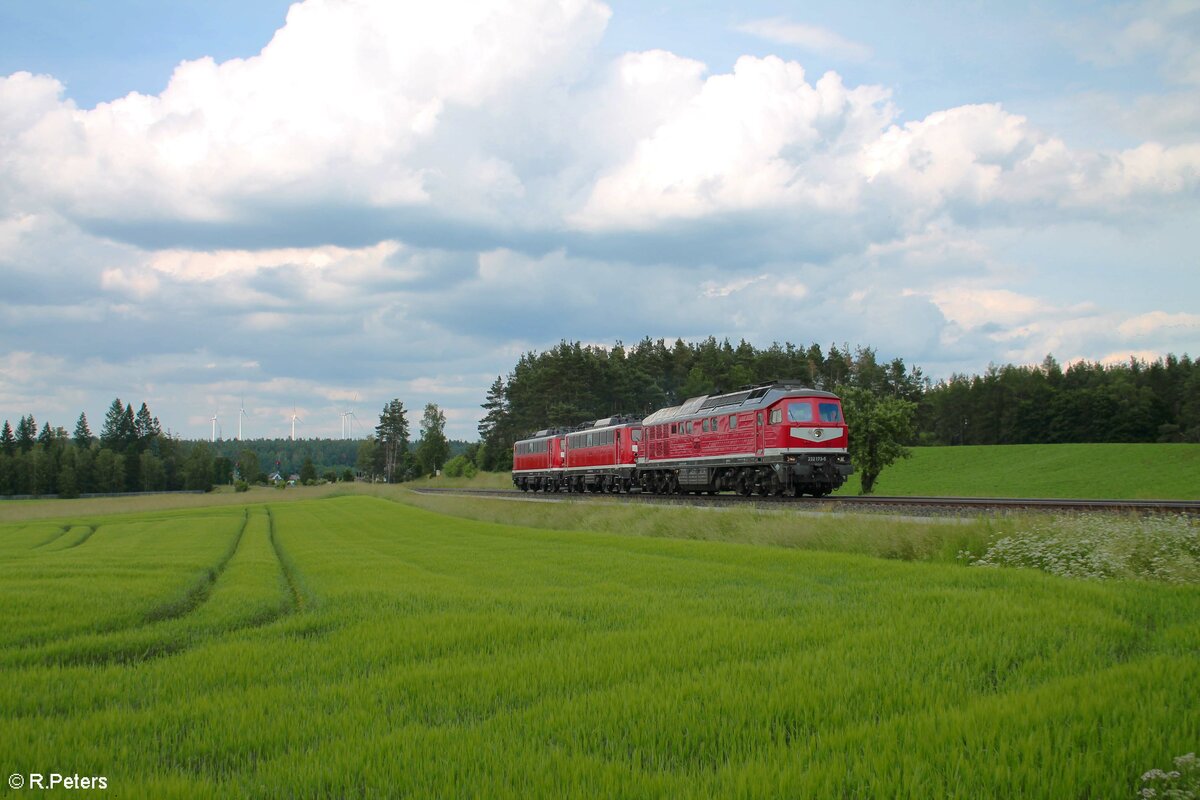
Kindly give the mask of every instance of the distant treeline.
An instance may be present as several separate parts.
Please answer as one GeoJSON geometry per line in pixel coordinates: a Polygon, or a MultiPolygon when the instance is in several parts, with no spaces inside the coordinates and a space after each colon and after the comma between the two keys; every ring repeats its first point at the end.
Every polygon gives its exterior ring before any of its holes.
{"type": "Polygon", "coordinates": [[[40,429],[33,415],[22,417],[14,429],[6,419],[0,437],[0,494],[74,497],[80,494],[183,490],[210,490],[218,473],[218,464],[208,444],[185,442],[163,433],[159,422],[143,402],[137,412],[118,398],[110,405],[98,438],[94,436],[85,414],[81,413],[71,435],[64,429],[44,422],[40,429]]]}
{"type": "Polygon", "coordinates": [[[882,363],[870,347],[775,344],[761,350],[742,340],[736,345],[710,337],[698,343],[644,339],[630,348],[619,342],[611,348],[564,342],[545,352],[524,354],[506,377],[498,377],[489,390],[479,431],[482,444],[476,459],[482,469],[503,469],[511,466],[511,445],[515,440],[547,426],[565,426],[617,414],[641,415],[695,396],[730,391],[744,385],[786,378],[832,392],[845,385],[907,400],[917,405],[917,427],[912,444],[936,445],[1095,442],[1200,441],[1200,363],[1170,355],[1152,362],[1133,359],[1118,366],[1079,362],[1063,370],[1050,355],[1037,367],[992,367],[982,376],[957,375],[935,384],[899,357],[882,363]]]}
{"type": "MultiPolygon", "coordinates": [[[[72,432],[48,422],[39,423],[32,414],[21,417],[15,427],[6,419],[0,437],[0,496],[24,495],[74,497],[84,494],[189,490],[209,490],[215,485],[231,484],[237,476],[250,483],[265,483],[277,472],[284,480],[296,475],[305,479],[350,480],[362,477],[358,462],[364,439],[275,439],[199,441],[182,439],[164,432],[158,419],[143,402],[138,411],[118,398],[110,405],[98,436],[94,434],[85,413],[81,413],[72,432]]],[[[471,445],[452,439],[448,443],[450,457],[465,453],[471,445]]]]}

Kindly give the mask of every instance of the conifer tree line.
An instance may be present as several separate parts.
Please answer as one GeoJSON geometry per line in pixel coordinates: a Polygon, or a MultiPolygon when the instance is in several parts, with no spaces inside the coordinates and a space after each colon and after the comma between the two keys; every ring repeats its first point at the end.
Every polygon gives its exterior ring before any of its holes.
{"type": "Polygon", "coordinates": [[[446,416],[435,403],[426,404],[419,426],[420,438],[415,446],[410,444],[410,429],[407,410],[400,399],[396,398],[384,405],[374,436],[360,442],[356,466],[359,474],[364,480],[392,483],[410,481],[425,475],[434,475],[448,467],[448,474],[461,475],[468,464],[473,471],[475,455],[479,446],[448,440],[445,435],[446,416]],[[450,459],[455,450],[458,455],[450,459]]]}
{"type": "Polygon", "coordinates": [[[1169,355],[1152,362],[1136,359],[1118,365],[1078,362],[1064,369],[1049,355],[1040,365],[991,367],[981,376],[954,375],[935,384],[901,358],[880,361],[872,347],[778,344],[759,349],[743,340],[735,345],[711,337],[699,342],[652,340],[648,336],[630,348],[619,342],[609,348],[564,341],[549,351],[524,353],[510,373],[493,381],[484,404],[476,463],[483,469],[510,469],[512,443],[542,428],[572,425],[616,414],[643,415],[695,396],[735,390],[741,386],[780,379],[796,379],[814,388],[842,393],[853,435],[854,413],[861,408],[875,421],[886,413],[896,419],[888,434],[904,445],[1014,444],[1028,443],[1200,441],[1200,361],[1169,355]]]}
{"type": "MultiPolygon", "coordinates": [[[[412,479],[442,469],[452,455],[472,466],[475,447],[465,442],[445,439],[445,414],[429,403],[421,423],[422,439],[409,450],[407,420],[400,430],[401,442],[388,474],[374,438],[363,440],[310,439],[297,441],[278,439],[191,441],[167,434],[144,402],[137,411],[116,397],[110,406],[98,435],[94,433],[85,412],[80,414],[72,433],[48,422],[40,424],[32,414],[20,417],[15,427],[5,419],[0,437],[0,496],[76,497],[86,494],[191,490],[207,491],[240,478],[250,484],[267,483],[276,471],[285,479],[297,474],[301,482],[378,479],[387,474],[394,480],[412,479]]],[[[390,406],[404,418],[404,408],[396,399],[390,406]]]]}
{"type": "Polygon", "coordinates": [[[210,490],[213,484],[215,461],[210,449],[203,443],[188,443],[164,433],[158,420],[143,402],[137,411],[116,397],[107,411],[98,436],[94,435],[85,413],[81,413],[71,434],[46,422],[40,427],[32,414],[20,418],[15,429],[5,420],[0,436],[0,494],[75,497],[81,494],[179,490],[210,490]]]}

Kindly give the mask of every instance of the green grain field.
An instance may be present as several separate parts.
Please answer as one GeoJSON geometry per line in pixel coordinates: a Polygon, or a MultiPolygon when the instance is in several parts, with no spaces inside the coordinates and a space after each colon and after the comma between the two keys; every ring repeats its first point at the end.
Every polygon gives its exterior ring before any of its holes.
{"type": "MultiPolygon", "coordinates": [[[[1106,499],[1200,499],[1200,444],[1058,444],[911,448],[912,457],[901,460],[883,470],[875,487],[875,494],[886,496],[1018,497],[1106,499]]],[[[856,474],[837,494],[858,494],[861,488],[856,474]]]]}
{"type": "Polygon", "coordinates": [[[106,776],[111,797],[1022,797],[1134,797],[1142,774],[1200,746],[1200,586],[1133,580],[1069,580],[1030,570],[977,568],[758,544],[524,527],[454,517],[375,497],[351,496],[0,524],[0,749],[8,772],[62,772],[106,776]]]}

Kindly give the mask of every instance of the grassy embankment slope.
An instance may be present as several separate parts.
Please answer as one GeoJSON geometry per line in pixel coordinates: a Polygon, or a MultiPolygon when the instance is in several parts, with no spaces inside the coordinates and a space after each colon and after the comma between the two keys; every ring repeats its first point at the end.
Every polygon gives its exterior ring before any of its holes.
{"type": "Polygon", "coordinates": [[[1200,687],[1200,588],[1149,583],[1070,581],[1024,570],[989,570],[729,543],[544,530],[451,518],[367,496],[252,506],[0,525],[0,618],[20,622],[0,631],[0,748],[14,773],[68,763],[72,772],[107,776],[113,796],[269,796],[705,797],[1133,797],[1141,774],[1195,748],[1200,687]]]}
{"type": "MultiPolygon", "coordinates": [[[[899,461],[883,471],[874,489],[877,496],[979,496],[1121,499],[1200,499],[1200,444],[1062,444],[912,448],[912,458],[899,461]]],[[[837,494],[857,494],[861,488],[856,474],[837,494]]]]}

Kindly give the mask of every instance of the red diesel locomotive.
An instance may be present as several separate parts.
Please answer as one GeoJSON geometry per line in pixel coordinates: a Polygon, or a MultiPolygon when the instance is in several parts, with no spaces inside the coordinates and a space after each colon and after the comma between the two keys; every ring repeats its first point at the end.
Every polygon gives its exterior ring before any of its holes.
{"type": "Polygon", "coordinates": [[[668,493],[736,491],[746,496],[752,493],[825,496],[840,486],[853,471],[847,450],[848,432],[837,395],[779,380],[728,394],[692,398],[677,407],[660,409],[639,422],[622,418],[605,419],[571,431],[547,430],[514,445],[513,484],[524,490],[612,491],[668,493]]]}

